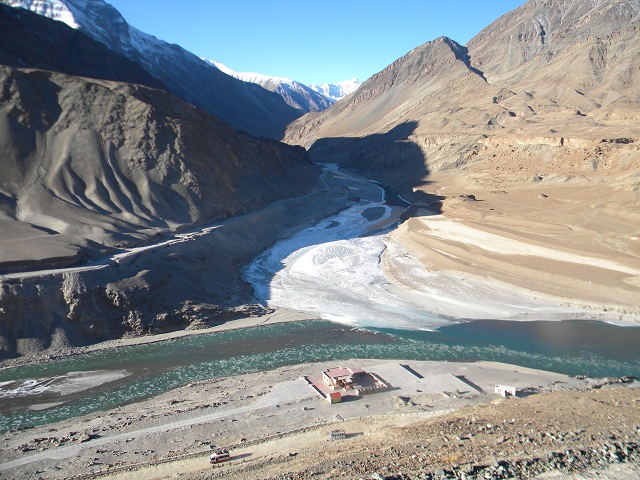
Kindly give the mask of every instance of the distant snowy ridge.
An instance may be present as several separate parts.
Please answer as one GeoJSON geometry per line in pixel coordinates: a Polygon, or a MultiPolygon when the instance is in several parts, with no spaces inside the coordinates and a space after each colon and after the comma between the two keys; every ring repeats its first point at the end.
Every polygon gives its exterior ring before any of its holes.
{"type": "Polygon", "coordinates": [[[237,72],[218,61],[208,60],[214,66],[226,74],[247,82],[256,83],[263,83],[272,82],[277,83],[296,84],[303,85],[298,82],[284,77],[272,76],[250,72],[237,72]]]}
{"type": "Polygon", "coordinates": [[[244,82],[225,74],[197,56],[177,45],[160,40],[131,26],[114,7],[102,0],[0,0],[8,6],[26,9],[55,20],[61,21],[103,44],[112,51],[124,56],[138,64],[167,87],[172,92],[192,104],[205,110],[239,130],[245,131],[256,136],[279,137],[287,125],[304,113],[286,104],[282,97],[255,84],[244,82]]]}
{"type": "Polygon", "coordinates": [[[333,101],[322,94],[299,82],[283,77],[272,76],[250,72],[237,72],[218,61],[208,60],[211,64],[224,73],[243,81],[260,85],[266,89],[279,94],[285,101],[289,105],[305,113],[312,112],[323,111],[331,105],[333,101]]]}
{"type": "Polygon", "coordinates": [[[343,98],[357,90],[361,83],[356,77],[342,82],[338,82],[334,84],[330,84],[310,85],[310,88],[335,102],[343,98]]]}

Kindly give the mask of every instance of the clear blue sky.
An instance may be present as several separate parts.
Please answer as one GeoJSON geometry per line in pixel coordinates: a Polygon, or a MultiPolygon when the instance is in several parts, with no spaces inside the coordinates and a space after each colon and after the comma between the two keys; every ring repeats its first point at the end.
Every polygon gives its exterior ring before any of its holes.
{"type": "Polygon", "coordinates": [[[237,71],[248,71],[291,78],[306,84],[335,82],[358,77],[362,82],[417,46],[443,35],[463,44],[501,15],[523,4],[525,0],[320,0],[106,0],[122,13],[126,20],[135,27],[168,42],[180,45],[198,56],[219,61],[237,71]]]}

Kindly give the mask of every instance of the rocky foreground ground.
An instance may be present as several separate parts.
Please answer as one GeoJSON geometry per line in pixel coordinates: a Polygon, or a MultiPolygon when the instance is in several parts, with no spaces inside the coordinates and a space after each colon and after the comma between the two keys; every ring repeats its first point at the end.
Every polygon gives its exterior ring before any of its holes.
{"type": "Polygon", "coordinates": [[[321,450],[291,452],[288,456],[275,457],[264,465],[245,470],[240,466],[216,468],[212,471],[188,478],[219,478],[327,479],[332,478],[411,479],[474,479],[531,478],[555,474],[565,478],[575,474],[606,475],[610,478],[640,478],[640,389],[610,387],[580,392],[553,392],[517,399],[499,399],[483,405],[469,407],[449,415],[399,428],[387,427],[369,435],[324,445],[321,450]]]}
{"type": "MultiPolygon", "coordinates": [[[[354,359],[345,363],[375,372],[391,384],[391,389],[333,405],[319,398],[298,376],[312,374],[331,365],[303,364],[265,372],[193,382],[147,400],[46,425],[5,432],[0,440],[0,478],[47,479],[80,478],[141,479],[180,478],[198,480],[213,478],[248,479],[431,479],[532,478],[544,475],[597,474],[605,472],[614,479],[640,478],[640,384],[629,377],[605,379],[578,378],[499,363],[408,362],[354,359]],[[213,445],[229,447],[232,461],[211,467],[207,459],[213,445]],[[503,398],[492,392],[496,383],[517,386],[521,396],[503,398]],[[328,432],[344,428],[345,440],[328,441],[328,432]]],[[[48,408],[43,404],[34,403],[31,408],[48,408]]]]}

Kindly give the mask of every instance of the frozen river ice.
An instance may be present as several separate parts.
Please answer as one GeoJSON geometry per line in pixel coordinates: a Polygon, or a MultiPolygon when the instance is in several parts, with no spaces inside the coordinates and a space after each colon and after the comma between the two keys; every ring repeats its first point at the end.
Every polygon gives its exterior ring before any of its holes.
{"type": "Polygon", "coordinates": [[[397,289],[390,285],[383,273],[381,257],[385,249],[384,234],[389,228],[397,223],[407,206],[389,206],[400,202],[386,202],[385,196],[390,193],[372,181],[353,175],[345,175],[330,167],[331,180],[343,184],[352,191],[352,205],[340,213],[277,243],[254,260],[245,271],[245,279],[253,285],[259,300],[270,306],[287,307],[314,314],[324,319],[361,326],[421,329],[429,330],[451,323],[451,319],[430,312],[397,294],[397,289]]]}

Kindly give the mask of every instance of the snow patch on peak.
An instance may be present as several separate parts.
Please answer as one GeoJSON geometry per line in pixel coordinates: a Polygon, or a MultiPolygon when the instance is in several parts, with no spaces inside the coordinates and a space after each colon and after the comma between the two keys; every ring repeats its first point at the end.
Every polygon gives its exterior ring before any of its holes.
{"type": "Polygon", "coordinates": [[[207,60],[213,65],[221,71],[226,74],[249,83],[255,83],[263,85],[269,82],[274,83],[292,85],[297,82],[284,77],[272,76],[251,72],[238,72],[217,61],[211,60],[207,60]]]}
{"type": "Polygon", "coordinates": [[[203,60],[208,62],[216,68],[224,73],[228,75],[233,76],[237,75],[237,72],[231,69],[222,63],[214,60],[210,60],[203,58],[202,57],[203,60]]]}
{"type": "Polygon", "coordinates": [[[69,7],[59,0],[4,0],[4,3],[10,7],[26,9],[38,14],[64,23],[74,29],[79,29],[80,25],[76,20],[74,13],[69,7]]]}
{"type": "Polygon", "coordinates": [[[245,82],[256,84],[281,96],[287,104],[303,112],[316,111],[321,111],[327,108],[333,103],[331,99],[327,98],[321,93],[314,90],[307,86],[289,78],[272,76],[257,73],[247,72],[237,72],[223,64],[219,62],[211,60],[206,60],[213,66],[224,73],[245,82]]]}
{"type": "Polygon", "coordinates": [[[361,84],[361,83],[358,78],[353,78],[345,81],[339,82],[338,82],[334,85],[336,85],[351,93],[357,89],[361,84]]]}
{"type": "Polygon", "coordinates": [[[345,80],[345,81],[329,84],[310,85],[310,88],[330,99],[334,102],[339,100],[354,92],[362,83],[356,78],[345,80]]]}
{"type": "Polygon", "coordinates": [[[29,10],[51,19],[62,21],[72,28],[79,30],[95,40],[104,44],[114,52],[123,54],[136,62],[136,45],[131,44],[136,40],[145,36],[158,43],[162,43],[150,35],[144,34],[129,26],[123,17],[114,7],[102,0],[2,0],[8,5],[29,10]]]}

